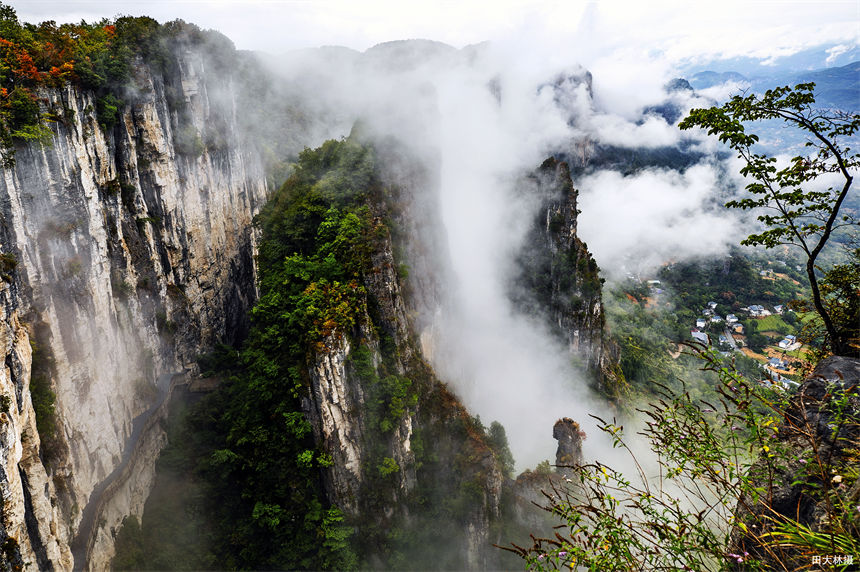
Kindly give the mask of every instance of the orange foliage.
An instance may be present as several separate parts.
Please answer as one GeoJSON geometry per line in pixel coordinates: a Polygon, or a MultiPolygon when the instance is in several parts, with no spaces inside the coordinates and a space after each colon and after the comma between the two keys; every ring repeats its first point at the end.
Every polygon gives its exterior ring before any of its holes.
{"type": "Polygon", "coordinates": [[[51,78],[57,81],[62,81],[69,77],[73,73],[74,65],[73,61],[69,61],[64,63],[60,67],[52,66],[49,72],[51,78]]]}
{"type": "Polygon", "coordinates": [[[35,84],[37,85],[43,81],[44,77],[37,68],[32,57],[23,47],[3,38],[0,38],[0,57],[5,65],[9,67],[12,74],[12,78],[13,83],[18,82],[35,84]]]}

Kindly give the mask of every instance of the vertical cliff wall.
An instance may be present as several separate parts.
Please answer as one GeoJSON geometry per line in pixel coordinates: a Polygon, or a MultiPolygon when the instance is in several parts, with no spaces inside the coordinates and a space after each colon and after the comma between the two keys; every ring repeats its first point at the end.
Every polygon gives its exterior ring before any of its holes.
{"type": "Polygon", "coordinates": [[[369,263],[361,278],[365,293],[360,306],[365,308],[351,332],[335,332],[315,349],[309,361],[309,397],[306,408],[318,444],[333,457],[334,462],[323,474],[330,502],[340,507],[357,526],[362,542],[372,545],[365,555],[368,565],[391,567],[425,567],[485,569],[496,564],[492,524],[501,521],[502,467],[480,422],[473,418],[426,362],[419,338],[426,312],[439,286],[431,271],[446,254],[432,247],[440,242],[433,169],[401,149],[397,150],[376,145],[378,179],[364,199],[372,217],[369,263]]]}
{"type": "Polygon", "coordinates": [[[520,272],[512,286],[511,293],[521,311],[531,315],[542,316],[551,326],[556,335],[564,341],[571,352],[591,374],[595,387],[607,394],[614,394],[624,379],[618,364],[619,350],[608,338],[602,301],[602,285],[598,265],[577,233],[577,191],[574,187],[567,163],[550,158],[522,186],[541,197],[542,205],[518,257],[520,272]]]}
{"type": "MultiPolygon", "coordinates": [[[[192,368],[196,355],[220,341],[233,342],[247,329],[247,312],[255,297],[251,220],[266,197],[266,182],[261,164],[239,128],[239,90],[230,70],[216,64],[203,46],[174,46],[172,65],[152,66],[136,63],[132,87],[114,125],[106,130],[97,123],[95,95],[70,86],[41,93],[43,106],[63,119],[51,125],[51,145],[18,147],[15,167],[3,170],[0,181],[0,251],[10,255],[0,293],[3,308],[2,339],[6,367],[0,383],[0,392],[11,400],[3,415],[0,488],[7,503],[5,534],[17,540],[24,561],[65,569],[72,568],[70,544],[95,488],[124,460],[134,420],[158,397],[157,376],[192,368]],[[42,395],[55,394],[51,435],[40,442],[30,397],[32,348],[36,348],[42,395]]],[[[123,500],[132,511],[141,509],[147,489],[145,477],[135,498],[123,500]]]]}

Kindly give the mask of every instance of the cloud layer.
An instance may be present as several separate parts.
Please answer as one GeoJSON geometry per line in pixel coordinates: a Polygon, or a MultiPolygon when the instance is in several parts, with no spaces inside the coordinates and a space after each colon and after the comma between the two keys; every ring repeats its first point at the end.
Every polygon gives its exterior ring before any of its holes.
{"type": "Polygon", "coordinates": [[[738,243],[742,234],[736,213],[726,210],[718,200],[719,171],[714,165],[698,164],[682,172],[659,169],[649,169],[627,176],[615,171],[598,171],[578,181],[581,214],[579,230],[603,270],[617,278],[629,272],[635,275],[652,271],[667,261],[718,255],[727,251],[728,247],[738,243]]]}

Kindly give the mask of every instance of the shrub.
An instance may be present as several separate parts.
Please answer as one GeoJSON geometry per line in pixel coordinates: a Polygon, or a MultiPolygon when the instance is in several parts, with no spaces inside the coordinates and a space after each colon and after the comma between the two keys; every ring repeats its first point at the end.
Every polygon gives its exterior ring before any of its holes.
{"type": "Polygon", "coordinates": [[[505,548],[527,560],[530,569],[647,570],[699,570],[760,569],[799,569],[814,554],[856,554],[860,547],[860,518],[848,492],[858,475],[852,467],[859,443],[860,423],[856,387],[835,383],[820,391],[820,400],[809,395],[793,402],[781,388],[750,381],[703,347],[690,346],[706,368],[719,374],[719,399],[713,404],[693,399],[688,392],[663,391],[660,400],[641,411],[648,421],[642,433],[649,441],[660,470],[657,476],[647,473],[643,459],[628,444],[621,426],[598,419],[601,429],[632,459],[635,470],[630,476],[599,462],[578,467],[578,476],[569,487],[557,482],[546,494],[548,512],[561,519],[563,532],[552,538],[534,538],[533,546],[505,548]],[[781,512],[776,501],[788,489],[800,492],[805,508],[793,505],[781,512]],[[811,531],[809,522],[798,516],[813,501],[825,512],[818,521],[821,526],[811,531]],[[826,422],[828,430],[821,432],[818,421],[826,422]]]}
{"type": "Polygon", "coordinates": [[[400,468],[394,459],[388,457],[384,457],[382,461],[377,468],[380,475],[384,478],[389,476],[394,473],[399,472],[400,468]]]}
{"type": "Polygon", "coordinates": [[[54,366],[53,357],[39,348],[35,342],[31,341],[32,357],[32,363],[30,385],[30,391],[32,403],[35,414],[37,430],[41,439],[45,441],[51,441],[56,435],[57,428],[56,421],[55,406],[56,396],[52,389],[52,383],[51,379],[54,366]]]}
{"type": "Polygon", "coordinates": [[[7,252],[0,254],[0,274],[2,274],[4,280],[11,281],[11,272],[17,267],[18,261],[16,256],[12,253],[7,252]]]}
{"type": "Polygon", "coordinates": [[[124,103],[112,94],[107,94],[97,99],[96,109],[97,117],[99,123],[105,131],[113,128],[119,118],[120,112],[120,107],[124,103]]]}

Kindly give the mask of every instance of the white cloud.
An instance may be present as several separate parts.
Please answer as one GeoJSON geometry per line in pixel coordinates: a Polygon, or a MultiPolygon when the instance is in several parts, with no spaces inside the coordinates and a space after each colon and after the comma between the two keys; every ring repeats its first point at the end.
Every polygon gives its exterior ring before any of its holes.
{"type": "Polygon", "coordinates": [[[826,64],[831,64],[837,58],[841,55],[856,47],[858,45],[856,44],[840,44],[833,47],[827,50],[828,56],[826,60],[826,64]]]}
{"type": "Polygon", "coordinates": [[[641,124],[627,121],[617,116],[606,114],[598,114],[592,117],[593,130],[597,140],[608,145],[630,148],[655,148],[674,145],[680,140],[680,133],[674,125],[669,125],[664,119],[654,116],[649,116],[641,124]]]}
{"type": "Polygon", "coordinates": [[[579,222],[579,232],[603,270],[620,277],[625,272],[639,272],[656,268],[668,261],[724,253],[730,245],[738,243],[741,236],[737,217],[715,200],[719,193],[718,169],[708,164],[698,164],[681,173],[674,171],[651,169],[629,176],[613,171],[599,171],[575,182],[580,190],[579,206],[582,211],[579,222]]]}

